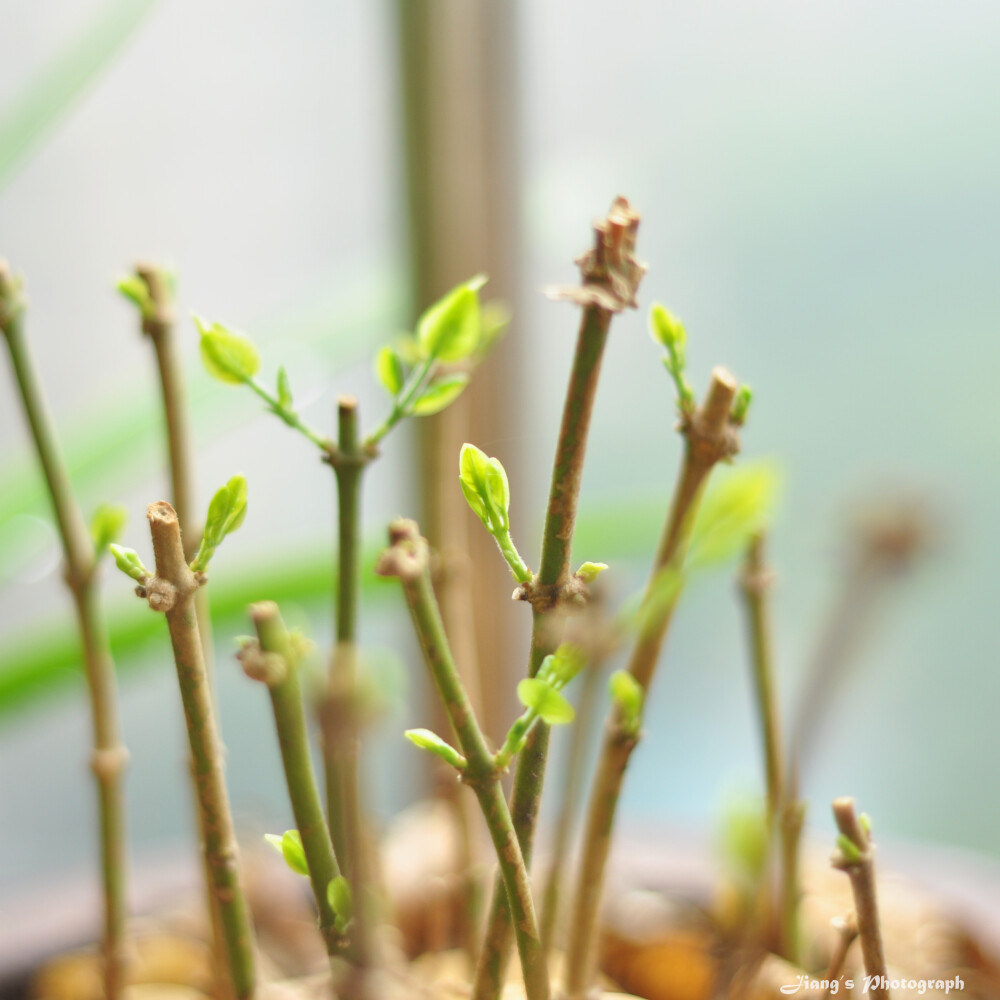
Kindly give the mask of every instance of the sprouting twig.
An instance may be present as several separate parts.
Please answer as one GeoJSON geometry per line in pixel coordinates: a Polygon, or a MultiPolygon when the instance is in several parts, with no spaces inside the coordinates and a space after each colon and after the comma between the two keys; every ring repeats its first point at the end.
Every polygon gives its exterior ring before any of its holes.
{"type": "MultiPolygon", "coordinates": [[[[194,490],[194,445],[182,366],[176,338],[174,300],[171,277],[164,268],[145,262],[136,264],[135,274],[119,282],[119,288],[138,308],[142,331],[153,345],[162,398],[172,502],[179,519],[186,556],[189,562],[195,557],[200,539],[200,526],[196,521],[194,490]]],[[[199,588],[194,598],[206,669],[212,685],[213,649],[211,619],[206,588],[199,588]]],[[[214,951],[218,959],[217,970],[224,965],[224,942],[220,918],[211,888],[210,872],[205,870],[206,903],[211,921],[214,951]]],[[[204,831],[199,831],[199,841],[204,840],[204,831]]],[[[221,981],[218,985],[224,991],[227,985],[221,981]]]]}
{"type": "Polygon", "coordinates": [[[361,489],[363,472],[374,453],[359,444],[356,399],[344,395],[338,399],[338,442],[327,458],[336,476],[338,503],[337,593],[336,604],[336,642],[321,713],[327,794],[327,813],[337,857],[342,860],[355,902],[355,915],[351,943],[351,958],[356,969],[365,970],[376,960],[370,927],[368,890],[369,876],[359,773],[359,738],[357,712],[357,650],[356,641],[360,585],[361,527],[361,489]]]}
{"type": "Polygon", "coordinates": [[[97,782],[104,917],[102,941],[103,987],[107,1000],[117,1000],[123,989],[124,964],[123,945],[127,915],[127,870],[123,776],[129,755],[121,742],[117,689],[106,626],[95,585],[98,557],[76,500],[51,417],[46,404],[23,331],[24,298],[21,282],[10,271],[5,261],[0,260],[0,330],[5,336],[24,409],[49,492],[62,545],[65,567],[65,581],[72,595],[80,635],[93,730],[93,753],[91,764],[97,782]]]}
{"type": "Polygon", "coordinates": [[[254,996],[256,981],[254,942],[247,903],[240,881],[237,845],[224,779],[221,747],[194,609],[194,595],[200,584],[185,558],[177,514],[167,501],[151,504],[147,510],[156,562],[155,577],[139,584],[152,608],[166,613],[186,722],[204,835],[204,846],[226,943],[226,957],[237,1000],[254,996]]]}
{"type": "MultiPolygon", "coordinates": [[[[530,596],[533,614],[528,676],[533,677],[548,654],[559,644],[559,623],[571,581],[571,550],[590,424],[604,350],[613,315],[635,304],[635,295],[646,268],[634,256],[639,216],[622,197],[616,199],[606,218],[595,224],[595,246],[578,260],[583,280],[580,287],[560,290],[555,295],[580,303],[583,311],[555,454],[543,532],[539,570],[524,596],[530,596]]],[[[530,864],[549,741],[549,726],[537,725],[518,759],[511,800],[511,813],[524,858],[530,864]]],[[[473,991],[473,1000],[495,1000],[499,995],[510,950],[510,922],[505,894],[498,878],[494,886],[486,935],[477,967],[473,991]]]]}
{"type": "Polygon", "coordinates": [[[853,799],[845,797],[833,800],[832,811],[839,831],[838,846],[830,861],[834,867],[845,872],[850,879],[865,970],[870,983],[867,993],[877,1000],[889,1000],[890,994],[887,984],[888,975],[878,911],[874,862],[874,853],[867,816],[856,816],[853,799]]]}
{"type": "MultiPolygon", "coordinates": [[[[581,1000],[589,989],[595,970],[597,917],[610,845],[612,829],[627,764],[639,739],[638,726],[626,723],[617,702],[610,715],[590,798],[568,945],[566,993],[570,1000],[581,1000]]],[[[703,489],[713,467],[736,452],[739,443],[731,415],[738,384],[728,372],[716,367],[703,404],[682,421],[681,430],[685,440],[685,451],[679,478],[657,552],[644,602],[652,601],[663,572],[682,561],[703,489]]],[[[667,605],[639,634],[628,662],[628,672],[644,693],[648,690],[679,593],[674,593],[667,605]]]]}
{"type": "Polygon", "coordinates": [[[427,546],[413,521],[395,521],[390,529],[390,547],[381,557],[377,571],[382,575],[400,578],[425,660],[434,680],[460,744],[465,762],[453,758],[461,767],[462,780],[472,788],[478,800],[496,850],[500,870],[512,915],[528,1000],[548,1000],[549,984],[526,864],[517,839],[495,761],[470,704],[449,647],[430,579],[427,546]]]}
{"type": "Polygon", "coordinates": [[[245,648],[241,653],[244,669],[265,682],[269,688],[288,792],[297,829],[300,836],[319,917],[319,927],[329,954],[333,956],[342,953],[344,941],[330,897],[330,883],[341,875],[327,826],[312,766],[299,671],[299,657],[277,607],[273,602],[262,602],[251,606],[250,611],[258,637],[258,646],[245,648]]]}

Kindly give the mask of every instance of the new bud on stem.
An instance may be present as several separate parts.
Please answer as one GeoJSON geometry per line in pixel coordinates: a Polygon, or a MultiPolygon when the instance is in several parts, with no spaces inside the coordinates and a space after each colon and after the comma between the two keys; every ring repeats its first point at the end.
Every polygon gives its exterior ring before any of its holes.
{"type": "Polygon", "coordinates": [[[506,472],[498,459],[489,457],[473,444],[465,443],[460,452],[460,486],[468,504],[497,543],[516,580],[521,583],[529,582],[533,575],[519,554],[511,538],[509,520],[510,490],[506,472]]]}

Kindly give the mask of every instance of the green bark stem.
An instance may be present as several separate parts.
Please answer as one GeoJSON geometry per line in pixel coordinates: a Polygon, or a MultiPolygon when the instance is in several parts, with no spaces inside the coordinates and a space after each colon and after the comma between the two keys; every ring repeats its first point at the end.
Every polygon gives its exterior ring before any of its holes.
{"type": "Polygon", "coordinates": [[[326,822],[312,764],[297,656],[277,606],[272,601],[251,605],[250,613],[257,632],[261,653],[277,655],[285,665],[280,681],[268,684],[288,792],[296,825],[301,838],[317,909],[319,928],[328,952],[332,956],[341,954],[344,940],[337,930],[337,916],[329,902],[327,890],[331,881],[341,875],[326,822]]]}
{"type": "Polygon", "coordinates": [[[438,691],[467,763],[461,778],[475,793],[495,848],[513,922],[528,1000],[549,1000],[550,986],[542,949],[528,872],[494,760],[472,707],[451,653],[429,574],[427,542],[420,536],[414,521],[395,521],[390,529],[391,547],[380,557],[379,574],[400,578],[424,658],[438,691]]]}
{"type": "Polygon", "coordinates": [[[349,951],[353,966],[362,973],[376,962],[375,946],[371,929],[369,889],[371,877],[364,827],[364,812],[359,777],[360,736],[357,714],[357,628],[361,564],[361,489],[364,470],[374,452],[359,443],[357,403],[353,397],[343,396],[338,399],[338,441],[328,460],[335,473],[338,502],[338,531],[336,618],[336,644],[321,712],[328,822],[336,855],[342,862],[352,891],[355,912],[349,951]]]}
{"type": "Polygon", "coordinates": [[[0,261],[0,326],[7,343],[24,410],[50,496],[63,551],[66,583],[71,593],[80,637],[90,706],[93,746],[91,765],[97,784],[100,852],[104,918],[101,944],[103,987],[107,1000],[118,1000],[124,987],[124,940],[127,918],[127,865],[123,777],[129,754],[121,742],[117,688],[105,621],[96,590],[96,559],[91,538],[77,503],[66,466],[23,331],[23,304],[19,286],[4,261],[0,261]]]}
{"type": "Polygon", "coordinates": [[[575,719],[570,732],[570,744],[567,751],[564,777],[561,783],[562,799],[560,803],[551,846],[551,859],[542,899],[540,927],[544,951],[547,957],[554,946],[566,867],[569,859],[573,829],[579,806],[586,762],[587,744],[591,734],[602,675],[602,663],[597,660],[585,666],[575,719]]]}
{"type": "MultiPolygon", "coordinates": [[[[610,714],[589,801],[567,952],[567,1000],[584,1000],[595,976],[597,956],[597,921],[615,818],[626,768],[640,736],[631,734],[615,705],[610,714]]],[[[646,600],[653,596],[660,573],[667,567],[681,565],[707,478],[716,463],[736,452],[737,444],[729,416],[738,385],[728,372],[716,367],[704,403],[682,427],[685,449],[680,473],[647,586],[646,600]]],[[[627,669],[647,693],[673,614],[679,592],[652,626],[641,631],[633,647],[627,669]]]]}
{"type": "MultiPolygon", "coordinates": [[[[141,329],[153,346],[162,399],[172,503],[178,515],[186,557],[189,563],[197,554],[202,526],[196,520],[194,494],[194,445],[182,366],[174,327],[174,303],[168,275],[163,269],[149,263],[138,263],[135,269],[136,276],[146,285],[152,307],[150,313],[141,315],[141,329]]],[[[195,606],[207,673],[211,684],[213,679],[213,649],[211,619],[206,588],[199,588],[195,596],[195,606]]],[[[224,939],[220,918],[211,888],[211,875],[206,866],[204,874],[206,899],[212,930],[213,947],[217,970],[224,964],[224,939]]],[[[220,982],[218,986],[225,992],[227,984],[220,982]]],[[[199,838],[204,840],[204,832],[199,829],[199,838]]]]}
{"type": "MultiPolygon", "coordinates": [[[[543,532],[539,571],[530,585],[539,599],[534,601],[528,677],[534,677],[545,657],[559,645],[561,592],[571,580],[571,551],[590,424],[605,346],[613,313],[634,304],[634,295],[645,268],[632,258],[639,218],[624,199],[616,199],[607,217],[595,225],[595,247],[580,259],[583,287],[558,293],[584,305],[557,442],[543,532]]],[[[534,728],[517,760],[511,799],[511,816],[526,864],[530,866],[549,743],[551,727],[540,721],[534,728]]],[[[484,943],[476,966],[472,1000],[496,1000],[501,993],[510,953],[510,913],[500,876],[495,880],[484,943]]]]}
{"type": "Polygon", "coordinates": [[[774,831],[783,795],[783,764],[778,705],[774,685],[773,648],[768,594],[773,579],[765,559],[765,539],[758,533],[750,541],[739,581],[747,616],[756,705],[759,718],[766,783],[768,829],[774,831]]]}
{"type": "Polygon", "coordinates": [[[156,566],[156,578],[145,585],[151,608],[165,611],[187,727],[203,835],[203,847],[225,940],[227,965],[237,1000],[254,997],[256,988],[254,938],[248,906],[240,881],[237,843],[224,778],[221,747],[194,606],[194,595],[199,584],[186,561],[177,514],[169,503],[160,500],[147,508],[156,566]]]}

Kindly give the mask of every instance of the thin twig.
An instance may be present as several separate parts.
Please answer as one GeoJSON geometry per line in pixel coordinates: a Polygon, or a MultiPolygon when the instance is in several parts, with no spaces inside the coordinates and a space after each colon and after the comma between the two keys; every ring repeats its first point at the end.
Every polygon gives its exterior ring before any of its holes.
{"type": "Polygon", "coordinates": [[[467,762],[462,772],[462,780],[472,788],[478,800],[493,842],[511,911],[528,1000],[547,1000],[550,990],[527,868],[514,828],[495,762],[470,703],[451,653],[430,579],[427,546],[413,521],[395,521],[390,529],[390,546],[380,559],[377,571],[382,575],[400,577],[424,657],[438,690],[467,762]]]}
{"type": "Polygon", "coordinates": [[[739,581],[747,613],[755,691],[755,698],[759,721],[765,770],[768,809],[767,816],[769,832],[775,829],[783,792],[783,766],[778,704],[774,684],[773,647],[768,596],[773,577],[765,559],[765,540],[762,534],[756,534],[749,543],[742,572],[739,581]]]}
{"type": "Polygon", "coordinates": [[[65,567],[65,581],[72,595],[80,635],[93,731],[92,767],[97,783],[104,918],[102,942],[103,986],[107,1000],[117,1000],[124,988],[124,940],[127,916],[127,866],[123,777],[129,754],[121,742],[117,688],[105,621],[96,590],[97,560],[93,544],[74,495],[69,475],[24,335],[22,322],[25,305],[20,281],[13,276],[5,261],[0,260],[0,328],[5,336],[24,409],[49,492],[62,545],[65,567]]]}
{"type": "Polygon", "coordinates": [[[787,797],[796,793],[787,777],[782,745],[778,703],[775,687],[770,602],[767,598],[774,579],[766,560],[764,535],[756,534],[751,538],[739,580],[747,615],[755,691],[765,769],[767,810],[767,832],[769,851],[776,841],[778,846],[777,919],[777,952],[794,964],[798,964],[798,906],[800,894],[798,884],[798,851],[805,806],[787,797]]]}
{"type": "Polygon", "coordinates": [[[571,836],[580,803],[588,743],[591,738],[598,695],[601,687],[602,665],[601,661],[593,661],[584,668],[580,692],[574,722],[571,728],[564,777],[560,784],[562,795],[551,846],[551,862],[542,897],[541,933],[544,953],[548,957],[554,945],[565,873],[571,848],[571,836]]]}
{"type": "MultiPolygon", "coordinates": [[[[171,490],[171,501],[178,515],[187,561],[192,561],[198,549],[201,527],[195,511],[194,486],[195,453],[182,366],[176,338],[174,302],[170,279],[164,269],[142,261],[135,266],[136,277],[145,285],[149,296],[147,309],[140,308],[141,329],[153,345],[161,390],[171,490]]],[[[195,596],[195,607],[207,673],[212,686],[214,652],[207,588],[199,588],[195,596]]],[[[220,974],[224,963],[224,939],[219,912],[211,888],[211,874],[206,867],[204,874],[206,899],[211,924],[216,968],[220,974]]],[[[199,842],[204,841],[204,831],[199,829],[199,842]]],[[[226,984],[220,981],[217,986],[225,990],[226,984]]],[[[200,822],[201,811],[196,809],[200,822]]]]}
{"type": "MultiPolygon", "coordinates": [[[[583,1000],[595,974],[597,917],[609,852],[613,825],[627,765],[640,735],[626,725],[616,704],[609,717],[597,772],[592,786],[568,945],[566,993],[570,1000],[583,1000]]],[[[738,384],[726,370],[715,368],[704,402],[691,417],[682,421],[685,449],[681,470],[650,577],[645,600],[653,598],[661,572],[670,566],[678,566],[683,559],[704,486],[713,467],[738,449],[738,441],[730,415],[738,384]]],[[[633,648],[627,668],[644,691],[648,691],[679,592],[650,627],[642,628],[633,648]]]]}
{"type": "Polygon", "coordinates": [[[827,973],[825,977],[828,985],[824,993],[824,1000],[834,996],[839,986],[835,987],[834,982],[838,983],[843,973],[848,953],[851,946],[858,936],[859,931],[854,913],[848,913],[845,917],[833,919],[832,925],[837,934],[837,942],[831,957],[827,973]]]}
{"type": "Polygon", "coordinates": [[[329,900],[328,887],[341,873],[333,848],[312,766],[299,671],[299,660],[276,604],[271,601],[251,605],[250,614],[258,634],[259,648],[244,649],[241,658],[248,673],[253,673],[255,656],[262,658],[267,669],[259,676],[269,688],[288,792],[296,825],[300,836],[319,917],[319,927],[329,955],[336,956],[343,951],[343,938],[337,927],[337,916],[329,900]]]}
{"type": "MultiPolygon", "coordinates": [[[[635,295],[646,267],[633,257],[640,216],[619,196],[605,219],[595,223],[595,246],[578,260],[583,280],[579,288],[561,289],[555,294],[584,306],[557,442],[543,532],[539,571],[526,590],[533,608],[528,677],[534,677],[546,657],[558,646],[563,608],[571,581],[570,558],[589,430],[605,345],[613,314],[635,305],[635,295]]],[[[518,758],[511,799],[511,813],[523,856],[530,865],[549,742],[549,726],[541,721],[533,730],[518,758]]],[[[495,1000],[500,993],[510,952],[510,919],[503,887],[498,878],[494,885],[486,935],[477,966],[472,1000],[495,1000]]]]}
{"type": "Polygon", "coordinates": [[[194,607],[194,595],[200,583],[187,565],[177,514],[167,501],[151,504],[147,510],[155,556],[156,577],[140,586],[152,608],[166,613],[187,727],[204,836],[204,847],[225,938],[227,962],[237,1000],[254,997],[256,986],[254,939],[247,902],[240,882],[237,845],[223,773],[222,752],[194,607]]]}
{"type": "Polygon", "coordinates": [[[355,398],[343,395],[338,401],[338,446],[329,452],[327,460],[335,472],[338,501],[338,524],[336,623],[336,644],[328,678],[327,689],[320,712],[322,726],[327,795],[327,814],[336,855],[341,860],[351,887],[355,908],[350,950],[352,963],[361,976],[376,962],[374,938],[371,932],[369,886],[371,882],[364,831],[364,814],[359,777],[359,735],[357,685],[357,628],[360,587],[361,529],[361,489],[363,472],[375,452],[359,444],[357,405],[355,398]]]}
{"type": "Polygon", "coordinates": [[[888,975],[878,911],[872,840],[864,818],[856,816],[853,799],[845,797],[833,800],[832,811],[842,839],[831,860],[832,866],[845,872],[850,879],[865,970],[869,980],[867,994],[878,1000],[889,1000],[890,994],[887,984],[888,975]]]}

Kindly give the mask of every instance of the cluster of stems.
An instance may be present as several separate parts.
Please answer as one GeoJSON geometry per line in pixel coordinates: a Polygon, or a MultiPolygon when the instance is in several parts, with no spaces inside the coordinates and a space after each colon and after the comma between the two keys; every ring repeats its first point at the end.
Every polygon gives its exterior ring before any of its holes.
{"type": "MultiPolygon", "coordinates": [[[[571,550],[591,419],[605,347],[614,314],[635,305],[635,295],[646,268],[634,256],[639,217],[624,198],[617,198],[606,218],[595,224],[595,246],[579,260],[582,276],[582,286],[557,293],[582,305],[583,311],[560,425],[543,530],[539,568],[530,584],[521,588],[532,605],[532,625],[527,675],[534,678],[545,658],[559,645],[564,617],[574,583],[571,572],[571,550]]],[[[521,851],[530,865],[549,744],[550,727],[543,722],[534,728],[518,758],[509,806],[521,851]]],[[[493,890],[485,939],[479,955],[473,988],[474,1000],[493,1000],[501,993],[510,952],[510,911],[504,886],[498,878],[493,890]]]]}
{"type": "Polygon", "coordinates": [[[127,866],[123,780],[128,754],[121,740],[117,688],[106,625],[97,590],[97,575],[100,556],[88,531],[76,499],[55,430],[25,336],[23,319],[26,305],[20,280],[13,275],[5,261],[0,260],[0,328],[5,338],[25,415],[46,482],[62,547],[65,582],[71,594],[81,642],[82,659],[89,697],[93,739],[91,766],[97,783],[100,849],[104,911],[102,946],[103,989],[108,1000],[119,1000],[126,982],[124,937],[127,917],[127,866]]]}
{"type": "Polygon", "coordinates": [[[758,533],[749,541],[739,582],[746,610],[756,706],[759,718],[766,787],[766,819],[768,852],[766,870],[769,888],[774,848],[778,849],[776,898],[767,917],[776,911],[774,950],[790,961],[798,964],[801,948],[799,920],[801,842],[807,808],[801,796],[801,772],[814,742],[814,735],[833,700],[833,696],[861,634],[869,626],[887,583],[908,567],[926,540],[927,526],[920,511],[905,503],[886,507],[877,516],[858,525],[850,544],[850,553],[839,592],[821,632],[815,653],[806,671],[807,679],[786,745],[782,735],[774,671],[770,597],[773,575],[766,561],[764,533],[758,533]]]}
{"type": "Polygon", "coordinates": [[[450,650],[428,569],[428,547],[413,521],[396,521],[390,529],[390,547],[383,553],[378,566],[379,574],[400,578],[423,654],[461,748],[464,761],[460,769],[461,779],[476,795],[497,854],[499,873],[512,921],[529,1000],[549,1000],[549,983],[526,862],[501,784],[502,762],[491,751],[473,710],[450,650]]]}
{"type": "MultiPolygon", "coordinates": [[[[618,703],[612,706],[590,795],[567,950],[566,992],[570,1000],[583,1000],[593,981],[597,956],[597,920],[616,812],[627,766],[641,735],[632,720],[626,720],[618,703]]],[[[680,427],[685,445],[680,472],[656,553],[644,601],[654,602],[663,571],[681,568],[703,490],[713,467],[739,450],[732,410],[739,386],[726,370],[715,368],[703,402],[687,417],[682,416],[680,427]]],[[[640,630],[628,660],[627,671],[646,694],[649,690],[679,594],[679,587],[664,607],[640,630]]]]}
{"type": "MultiPolygon", "coordinates": [[[[494,537],[518,584],[514,597],[532,607],[527,673],[518,690],[526,709],[495,752],[487,741],[452,650],[434,590],[428,545],[413,521],[395,521],[376,571],[399,578],[425,662],[457,742],[457,749],[426,729],[408,732],[413,741],[443,758],[474,794],[496,852],[498,868],[472,985],[472,1000],[499,1000],[515,944],[529,1000],[550,1000],[549,955],[557,934],[576,801],[582,781],[586,724],[577,725],[555,839],[556,855],[538,911],[529,876],[552,724],[573,717],[559,690],[584,665],[583,655],[560,667],[570,618],[590,601],[589,585],[604,565],[587,563],[574,574],[570,561],[587,443],[604,351],[614,315],[634,306],[645,268],[634,256],[639,216],[621,197],[595,226],[594,246],[580,259],[581,285],[554,293],[583,307],[555,452],[537,572],[532,572],[514,547],[509,528],[509,485],[500,463],[467,444],[461,463],[465,497],[494,537]],[[501,779],[515,765],[509,800],[501,779]]],[[[386,435],[406,417],[435,413],[463,391],[466,373],[438,375],[441,362],[477,360],[479,278],[471,280],[434,305],[419,322],[411,371],[390,347],[379,356],[379,377],[394,398],[389,414],[372,434],[361,436],[355,398],[338,398],[336,435],[330,439],[307,425],[294,408],[284,369],[274,394],[255,379],[260,358],[246,337],[200,322],[204,363],[222,381],[247,384],[286,423],[315,445],[334,473],[337,498],[335,644],[318,713],[323,749],[325,808],[313,770],[300,666],[302,647],[270,601],[249,608],[256,634],[239,653],[245,672],[268,687],[300,855],[294,867],[310,879],[318,925],[336,976],[343,957],[352,973],[336,985],[347,1000],[368,1000],[383,960],[377,941],[360,766],[358,659],[363,477],[386,435]]],[[[213,499],[203,533],[194,519],[193,452],[173,325],[172,290],[165,271],[142,264],[120,287],[140,308],[142,328],[154,347],[162,391],[173,504],[161,500],[147,509],[156,569],[148,572],[135,553],[113,547],[118,565],[138,582],[137,593],[167,620],[186,723],[217,950],[235,1000],[249,1000],[257,991],[255,944],[227,796],[212,686],[205,568],[218,543],[243,521],[247,483],[236,476],[213,499]]],[[[716,367],[700,403],[684,374],[684,327],[660,307],[654,314],[654,334],[668,350],[667,368],[677,388],[683,456],[641,606],[626,669],[619,672],[588,799],[568,921],[564,992],[566,1000],[585,1000],[595,989],[598,919],[616,814],[628,764],[642,736],[642,714],[679,598],[699,508],[712,470],[736,454],[750,394],[726,370],[716,367]]],[[[124,978],[125,871],[121,775],[127,755],[120,743],[112,664],[94,587],[99,555],[77,507],[23,337],[21,285],[0,261],[0,321],[54,507],[81,633],[94,725],[94,770],[98,780],[105,896],[104,987],[108,1000],[120,1000],[124,978]]],[[[798,800],[799,736],[785,760],[773,676],[764,536],[750,540],[741,579],[747,614],[766,775],[768,840],[781,843],[780,944],[790,958],[797,948],[798,849],[804,811],[798,800]]],[[[842,834],[834,863],[851,877],[868,974],[884,975],[868,829],[848,800],[836,800],[833,811],[842,834]]],[[[596,703],[598,664],[606,653],[595,649],[587,672],[580,713],[588,720],[596,703]]],[[[837,966],[854,936],[845,932],[837,966]]]]}

